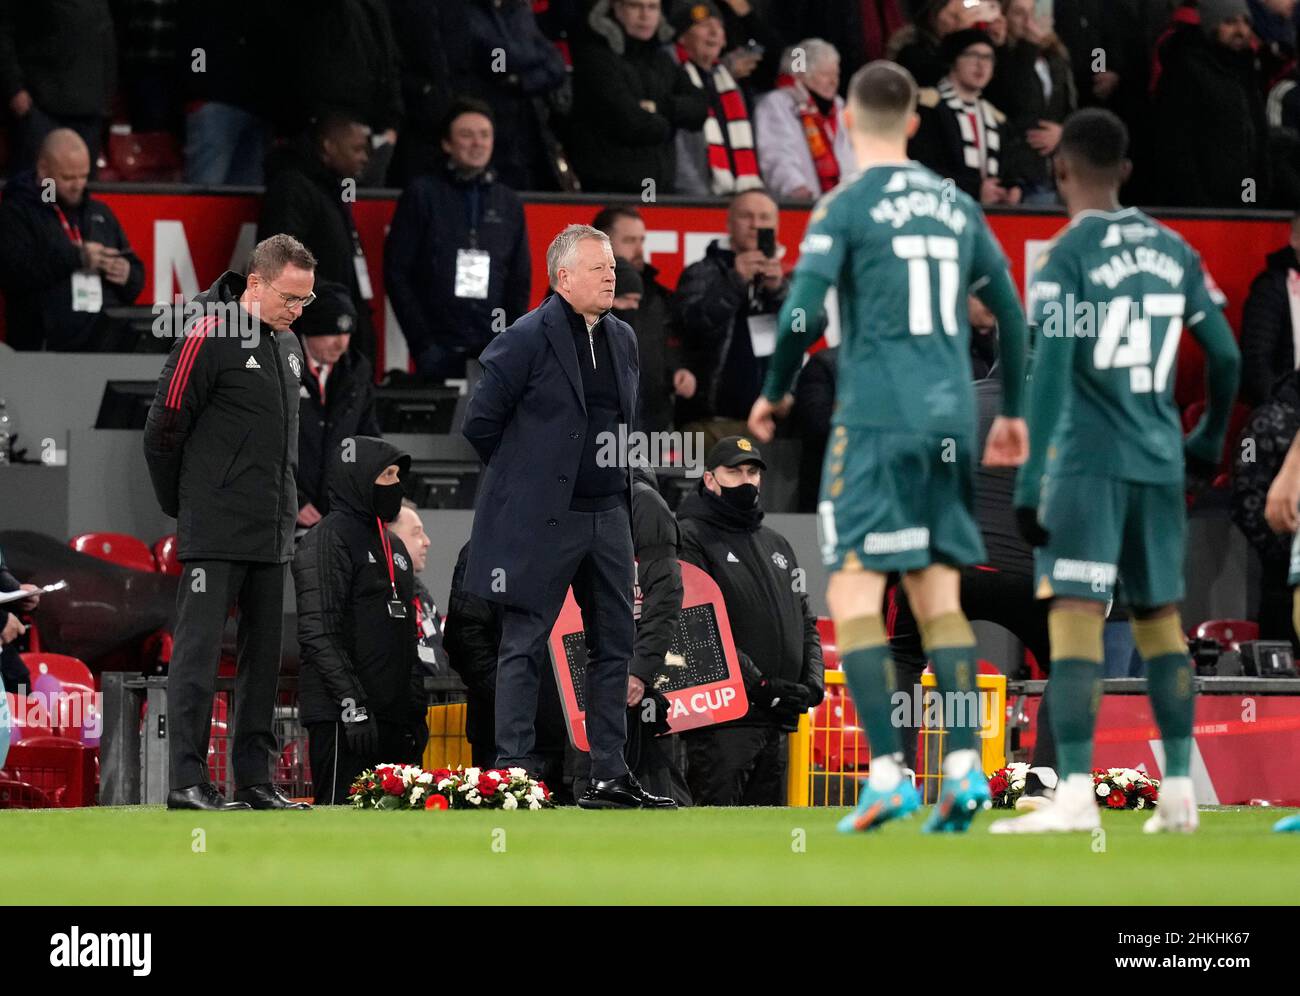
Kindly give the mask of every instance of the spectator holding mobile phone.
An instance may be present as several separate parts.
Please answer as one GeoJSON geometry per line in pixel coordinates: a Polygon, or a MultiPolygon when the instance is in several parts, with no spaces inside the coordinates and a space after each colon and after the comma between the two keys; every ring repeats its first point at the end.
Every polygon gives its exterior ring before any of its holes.
{"type": "Polygon", "coordinates": [[[694,376],[698,387],[691,398],[678,398],[678,421],[686,430],[704,433],[703,445],[710,448],[718,439],[743,433],[748,411],[758,395],[775,345],[775,321],[788,290],[788,280],[782,269],[777,241],[779,218],[776,202],[764,191],[754,190],[738,194],[729,205],[727,238],[710,242],[705,257],[684,270],[670,304],[670,317],[681,341],[684,364],[694,376]]]}

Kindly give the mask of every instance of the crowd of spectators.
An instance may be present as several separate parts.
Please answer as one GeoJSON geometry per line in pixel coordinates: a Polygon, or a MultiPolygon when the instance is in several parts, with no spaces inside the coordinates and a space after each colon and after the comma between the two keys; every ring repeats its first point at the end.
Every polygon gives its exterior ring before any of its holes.
{"type": "Polygon", "coordinates": [[[258,184],[272,179],[279,145],[319,138],[322,119],[348,119],[365,132],[366,157],[355,178],[361,185],[401,187],[445,162],[447,115],[465,99],[482,102],[495,133],[489,167],[498,182],[513,190],[723,196],[762,186],[783,201],[811,201],[854,169],[841,122],[843,89],[851,73],[871,58],[891,57],[911,70],[921,88],[926,122],[912,153],[991,203],[1051,204],[1056,196],[1047,164],[1066,114],[1082,105],[1116,110],[1137,138],[1128,200],[1162,206],[1293,208],[1300,197],[1300,91],[1295,63],[1297,0],[726,0],[279,0],[63,0],[55,5],[0,3],[0,83],[9,118],[4,151],[10,176],[32,167],[44,135],[59,126],[80,134],[96,167],[115,175],[107,130],[171,135],[179,175],[195,184],[258,184]]]}

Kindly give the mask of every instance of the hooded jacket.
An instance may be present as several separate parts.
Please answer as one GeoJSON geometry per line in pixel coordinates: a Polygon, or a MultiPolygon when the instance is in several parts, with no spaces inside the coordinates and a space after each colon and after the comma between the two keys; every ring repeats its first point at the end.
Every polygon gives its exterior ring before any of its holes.
{"type": "MultiPolygon", "coordinates": [[[[82,266],[81,251],[64,232],[54,205],[44,202],[33,170],[16,175],[5,187],[0,208],[0,287],[5,292],[7,340],[14,349],[44,349],[69,351],[96,348],[96,332],[103,328],[104,313],[75,312],[72,308],[72,277],[82,266]]],[[[98,242],[115,249],[131,251],[118,220],[108,206],[86,194],[77,209],[65,209],[68,223],[78,229],[84,242],[98,242]]],[[[145,282],[144,263],[132,253],[128,280],[120,286],[101,277],[104,308],[133,304],[145,282]]]]}
{"type": "Polygon", "coordinates": [[[357,436],[351,462],[344,448],[332,456],[330,502],[331,511],[301,540],[293,562],[301,659],[299,696],[302,723],[338,722],[348,705],[365,706],[373,718],[405,725],[424,711],[422,672],[419,664],[413,563],[402,541],[380,524],[374,508],[373,483],[386,466],[397,463],[402,479],[410,469],[410,457],[388,442],[373,437],[357,436]],[[405,618],[393,618],[389,609],[395,587],[398,600],[406,607],[405,618]],[[390,542],[392,573],[391,582],[380,534],[390,542]]]}
{"type": "Polygon", "coordinates": [[[1288,275],[1292,271],[1300,272],[1300,260],[1292,247],[1287,245],[1268,255],[1265,269],[1255,277],[1244,305],[1241,326],[1240,345],[1242,357],[1241,400],[1247,404],[1260,405],[1268,401],[1277,381],[1295,369],[1294,343],[1290,302],[1287,286],[1288,275]]]}
{"type": "Polygon", "coordinates": [[[255,321],[237,305],[247,283],[243,276],[229,271],[192,302],[204,307],[204,313],[187,324],[184,336],[177,339],[160,375],[157,393],[148,414],[144,437],[145,458],[162,512],[177,518],[180,561],[208,559],[284,563],[292,557],[293,526],[298,510],[295,478],[297,459],[300,379],[304,364],[298,340],[290,330],[279,334],[255,321]],[[238,318],[241,328],[229,327],[238,318]]]}
{"type": "MultiPolygon", "coordinates": [[[[822,648],[815,620],[799,581],[803,578],[791,545],[783,536],[762,525],[762,506],[746,511],[737,510],[701,486],[683,500],[677,512],[681,530],[681,558],[705,571],[720,586],[746,687],[751,690],[763,680],[777,678],[805,685],[812,697],[811,706],[820,703],[824,693],[822,648]]],[[[762,709],[752,709],[733,725],[778,725],[774,716],[762,709]]]]}

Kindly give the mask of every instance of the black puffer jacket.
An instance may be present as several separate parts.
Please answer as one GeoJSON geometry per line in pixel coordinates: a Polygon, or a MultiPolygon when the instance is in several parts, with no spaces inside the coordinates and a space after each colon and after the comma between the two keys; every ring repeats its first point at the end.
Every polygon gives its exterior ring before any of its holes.
{"type": "Polygon", "coordinates": [[[371,437],[357,436],[354,461],[345,462],[342,450],[333,457],[331,512],[304,537],[293,560],[301,654],[300,709],[303,723],[339,721],[344,707],[365,705],[373,718],[406,725],[423,710],[422,674],[419,664],[416,624],[414,574],[411,559],[401,540],[385,530],[392,552],[393,580],[389,576],[373,499],[374,480],[389,464],[397,464],[402,477],[408,472],[411,458],[390,443],[371,437]],[[406,610],[406,618],[394,618],[389,613],[393,584],[406,610]]]}
{"type": "Polygon", "coordinates": [[[1264,513],[1268,490],[1282,464],[1300,425],[1300,374],[1292,370],[1277,383],[1269,399],[1252,411],[1235,452],[1232,479],[1232,518],[1249,542],[1266,564],[1280,565],[1289,562],[1291,537],[1276,534],[1267,523],[1264,513]]]}
{"type": "MultiPolygon", "coordinates": [[[[802,582],[804,577],[789,541],[772,529],[762,526],[762,506],[747,512],[737,511],[701,485],[697,492],[684,498],[677,512],[681,530],[681,559],[697,566],[709,574],[721,590],[747,689],[754,689],[765,677],[804,684],[811,696],[810,707],[819,704],[824,694],[823,659],[820,639],[802,582]]],[[[771,713],[753,708],[736,724],[761,725],[778,723],[771,713]]]]}
{"type": "Polygon", "coordinates": [[[1287,278],[1290,271],[1300,272],[1300,262],[1294,249],[1288,245],[1268,255],[1266,268],[1255,277],[1244,305],[1240,341],[1242,361],[1241,400],[1247,404],[1260,405],[1268,400],[1277,381],[1295,369],[1294,346],[1287,278]]]}
{"type": "Polygon", "coordinates": [[[651,690],[657,672],[663,665],[675,634],[683,598],[683,586],[679,561],[680,531],[677,522],[657,488],[653,472],[642,467],[633,471],[633,537],[637,568],[637,584],[640,600],[633,657],[628,673],[640,678],[651,690]]]}
{"type": "Polygon", "coordinates": [[[164,514],[177,517],[180,561],[207,559],[284,563],[292,557],[293,525],[297,512],[295,477],[297,460],[299,392],[304,355],[293,332],[277,333],[255,321],[237,306],[246,284],[244,276],[228,271],[207,291],[195,296],[207,315],[192,322],[187,331],[203,321],[207,333],[178,338],[162,370],[144,433],[144,451],[156,496],[164,514]],[[242,337],[229,323],[237,318],[241,328],[257,330],[255,336],[242,337]]]}
{"type": "Polygon", "coordinates": [[[671,193],[676,172],[674,137],[676,129],[700,130],[708,114],[707,100],[664,47],[673,32],[662,28],[659,37],[644,41],[630,38],[612,15],[610,0],[598,0],[588,18],[588,29],[573,46],[574,111],[566,143],[578,177],[585,191],[642,193],[644,180],[653,180],[658,193],[671,193]],[[653,102],[653,112],[642,106],[643,101],[653,102]]]}

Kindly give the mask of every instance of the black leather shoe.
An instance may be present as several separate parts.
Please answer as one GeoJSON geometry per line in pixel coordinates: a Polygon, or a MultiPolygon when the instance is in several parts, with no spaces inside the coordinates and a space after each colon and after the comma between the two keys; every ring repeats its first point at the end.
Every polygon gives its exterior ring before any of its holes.
{"type": "Polygon", "coordinates": [[[257,810],[309,810],[313,807],[306,803],[295,802],[286,796],[270,784],[261,784],[237,790],[234,796],[237,802],[244,803],[257,810]]]}
{"type": "Polygon", "coordinates": [[[240,801],[228,802],[211,783],[200,783],[185,788],[170,790],[167,800],[167,808],[173,810],[202,810],[209,811],[246,810],[252,808],[248,803],[240,801]]]}
{"type": "Polygon", "coordinates": [[[577,801],[579,807],[587,809],[620,809],[635,808],[674,809],[678,807],[672,799],[653,795],[645,791],[636,778],[629,773],[615,779],[605,780],[590,780],[587,789],[577,801]]]}

